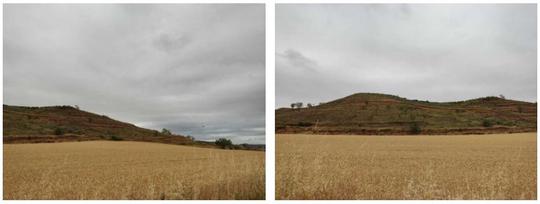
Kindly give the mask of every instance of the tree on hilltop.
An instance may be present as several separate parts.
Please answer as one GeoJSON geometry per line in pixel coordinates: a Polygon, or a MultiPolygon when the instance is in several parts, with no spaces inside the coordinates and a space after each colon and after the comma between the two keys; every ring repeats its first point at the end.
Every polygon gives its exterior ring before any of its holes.
{"type": "Polygon", "coordinates": [[[163,134],[168,135],[172,135],[171,131],[165,128],[163,128],[161,132],[163,134]]]}

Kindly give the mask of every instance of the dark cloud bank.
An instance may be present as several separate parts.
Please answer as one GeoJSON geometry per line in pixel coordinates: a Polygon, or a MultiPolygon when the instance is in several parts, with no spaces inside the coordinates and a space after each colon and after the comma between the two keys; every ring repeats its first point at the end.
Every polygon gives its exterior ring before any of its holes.
{"type": "Polygon", "coordinates": [[[264,60],[265,46],[264,5],[242,5],[4,5],[4,103],[14,105],[40,106],[55,105],[79,105],[82,109],[106,115],[119,120],[130,122],[143,127],[155,129],[167,128],[176,133],[192,135],[201,140],[212,140],[218,137],[227,137],[238,143],[264,143],[265,110],[265,93],[264,60]]]}
{"type": "Polygon", "coordinates": [[[455,101],[502,94],[508,98],[535,102],[537,98],[537,57],[536,4],[462,5],[401,5],[395,4],[375,5],[276,5],[276,107],[287,107],[292,102],[300,101],[316,103],[335,99],[359,92],[374,92],[392,94],[413,99],[436,101],[455,101]]]}

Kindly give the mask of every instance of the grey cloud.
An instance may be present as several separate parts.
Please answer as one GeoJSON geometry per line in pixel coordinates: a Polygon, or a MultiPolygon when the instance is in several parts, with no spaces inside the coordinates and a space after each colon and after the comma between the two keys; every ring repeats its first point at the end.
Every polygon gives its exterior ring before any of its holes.
{"type": "Polygon", "coordinates": [[[289,50],[285,50],[283,54],[279,53],[277,53],[278,56],[287,60],[292,66],[300,68],[303,68],[314,71],[317,64],[315,61],[310,59],[306,57],[301,53],[297,51],[292,49],[287,49],[289,50]]]}
{"type": "Polygon", "coordinates": [[[217,136],[213,129],[221,129],[219,136],[231,138],[235,142],[264,143],[264,131],[252,132],[245,130],[264,127],[265,81],[264,55],[265,51],[264,27],[264,6],[260,4],[229,5],[225,4],[129,4],[36,5],[32,4],[23,5],[11,4],[4,7],[4,104],[41,106],[48,105],[78,105],[83,109],[153,129],[168,128],[179,134],[189,134],[198,138],[211,139],[217,136]]]}
{"type": "Polygon", "coordinates": [[[166,33],[162,33],[154,42],[155,46],[160,50],[167,52],[171,52],[172,51],[177,50],[185,46],[190,42],[190,38],[186,35],[180,34],[175,35],[177,36],[172,36],[166,33]]]}
{"type": "Polygon", "coordinates": [[[536,101],[536,42],[536,6],[532,4],[366,4],[343,5],[333,4],[316,5],[296,4],[278,4],[276,8],[276,107],[287,107],[291,102],[300,101],[316,103],[335,99],[357,92],[378,92],[398,95],[409,98],[434,101],[454,101],[501,94],[513,99],[531,101],[536,101]],[[289,50],[295,50],[298,54],[316,62],[312,72],[301,68],[304,64],[296,63],[289,50]]]}

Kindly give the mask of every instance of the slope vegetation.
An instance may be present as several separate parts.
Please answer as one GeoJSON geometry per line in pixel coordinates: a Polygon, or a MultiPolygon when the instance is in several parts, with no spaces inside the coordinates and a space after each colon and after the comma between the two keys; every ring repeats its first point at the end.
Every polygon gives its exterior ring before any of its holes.
{"type": "Polygon", "coordinates": [[[166,135],[154,130],[144,129],[128,123],[118,121],[110,118],[104,115],[100,115],[80,110],[74,107],[68,106],[34,107],[13,106],[3,105],[3,138],[5,143],[49,142],[68,141],[103,140],[118,140],[141,141],[146,141],[179,144],[193,144],[192,140],[186,137],[178,135],[166,135]]]}
{"type": "Polygon", "coordinates": [[[531,132],[536,131],[536,103],[532,103],[505,99],[497,97],[487,97],[464,101],[443,103],[405,99],[397,96],[369,93],[359,93],[320,105],[307,108],[283,108],[276,110],[276,133],[283,133],[343,134],[474,134],[512,132],[531,132]]]}

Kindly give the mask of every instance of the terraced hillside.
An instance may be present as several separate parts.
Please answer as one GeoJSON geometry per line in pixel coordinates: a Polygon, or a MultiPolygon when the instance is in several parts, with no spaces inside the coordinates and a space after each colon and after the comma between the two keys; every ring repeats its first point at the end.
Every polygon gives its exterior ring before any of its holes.
{"type": "Polygon", "coordinates": [[[276,133],[283,133],[343,134],[474,134],[512,132],[531,132],[536,131],[536,116],[537,107],[535,103],[503,99],[498,97],[487,97],[464,101],[439,103],[435,102],[412,100],[390,95],[370,93],[359,93],[317,106],[293,109],[289,108],[281,108],[276,110],[276,133]]]}

